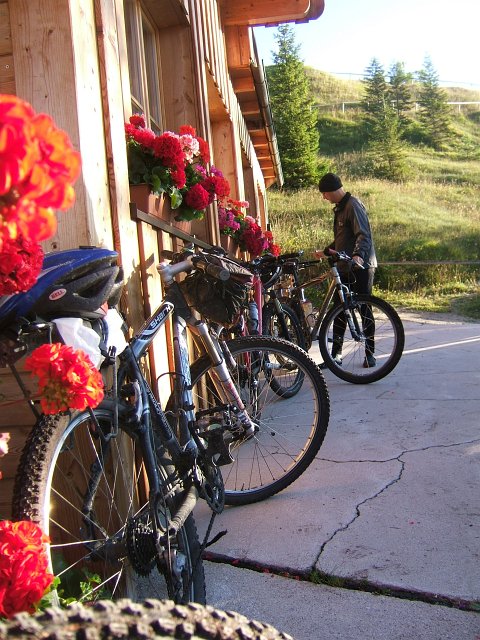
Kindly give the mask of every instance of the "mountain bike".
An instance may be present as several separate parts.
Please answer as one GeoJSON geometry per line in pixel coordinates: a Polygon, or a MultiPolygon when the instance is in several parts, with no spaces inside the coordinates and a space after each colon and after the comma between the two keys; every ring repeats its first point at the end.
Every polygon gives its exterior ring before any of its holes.
{"type": "Polygon", "coordinates": [[[283,288],[283,299],[287,301],[299,318],[301,326],[310,334],[310,343],[317,339],[324,364],[329,369],[338,377],[350,383],[362,384],[375,382],[389,374],[398,363],[402,355],[405,341],[403,324],[397,312],[390,304],[374,295],[354,293],[349,286],[354,282],[355,274],[358,265],[345,252],[333,252],[328,258],[329,270],[315,278],[300,282],[300,270],[319,264],[319,260],[301,261],[301,251],[295,256],[290,256],[284,261],[283,269],[291,278],[289,286],[283,288]],[[314,287],[318,288],[324,283],[329,281],[328,287],[320,307],[315,310],[308,305],[305,295],[305,289],[314,287]],[[337,265],[340,261],[350,267],[349,276],[350,284],[342,281],[337,265]],[[368,364],[367,355],[373,356],[373,367],[368,364]]]}
{"type": "MultiPolygon", "coordinates": [[[[274,287],[281,271],[275,268],[272,274],[269,267],[265,269],[265,261],[269,263],[270,256],[264,255],[249,262],[242,261],[241,264],[253,273],[253,284],[247,303],[242,306],[233,326],[229,327],[225,332],[235,336],[264,335],[287,340],[303,349],[305,348],[304,337],[298,318],[292,309],[280,300],[274,287]]],[[[283,397],[295,395],[301,388],[303,383],[303,372],[297,369],[296,375],[289,378],[287,387],[285,377],[281,381],[277,376],[273,375],[270,382],[271,389],[283,397]]]]}
{"type": "MultiPolygon", "coordinates": [[[[73,597],[80,600],[157,597],[182,602],[205,602],[205,582],[201,557],[215,516],[227,504],[247,504],[276,494],[300,476],[314,458],[324,439],[330,416],[327,387],[318,366],[299,348],[286,341],[260,336],[225,341],[219,338],[223,325],[199,314],[187,304],[186,279],[198,273],[216,291],[224,291],[232,273],[210,255],[185,252],[170,255],[158,267],[165,292],[164,300],[118,354],[112,345],[101,368],[106,383],[106,397],[96,409],[39,416],[23,450],[14,487],[13,518],[35,520],[50,538],[48,549],[51,570],[60,581],[57,591],[63,598],[73,597]],[[173,368],[165,373],[171,381],[171,392],[164,408],[146,379],[147,350],[168,320],[173,336],[173,368]],[[212,509],[212,521],[201,545],[191,513],[200,496],[212,509]],[[302,374],[302,388],[294,398],[271,391],[275,381],[285,381],[302,374]],[[190,367],[192,349],[202,354],[190,367]],[[191,274],[178,283],[179,274],[191,274]]],[[[14,370],[16,360],[45,331],[51,341],[54,314],[40,321],[36,316],[40,306],[56,304],[60,296],[50,294],[73,285],[72,270],[80,265],[80,281],[85,284],[85,269],[94,280],[102,270],[98,266],[98,254],[115,260],[118,254],[101,249],[79,249],[67,274],[64,257],[47,253],[39,281],[27,295],[19,294],[14,305],[0,306],[0,358],[14,370]],[[14,311],[22,311],[13,321],[14,311]],[[57,270],[63,277],[54,279],[57,270]]]]}

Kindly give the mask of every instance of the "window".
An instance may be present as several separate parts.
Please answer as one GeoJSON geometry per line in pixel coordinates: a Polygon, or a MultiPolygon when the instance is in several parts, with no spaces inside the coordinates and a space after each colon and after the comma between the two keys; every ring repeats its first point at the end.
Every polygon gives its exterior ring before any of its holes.
{"type": "Polygon", "coordinates": [[[130,87],[132,102],[132,113],[144,113],[149,127],[158,133],[162,130],[162,118],[160,88],[159,59],[157,32],[137,0],[124,0],[128,61],[130,80],[130,87]]]}

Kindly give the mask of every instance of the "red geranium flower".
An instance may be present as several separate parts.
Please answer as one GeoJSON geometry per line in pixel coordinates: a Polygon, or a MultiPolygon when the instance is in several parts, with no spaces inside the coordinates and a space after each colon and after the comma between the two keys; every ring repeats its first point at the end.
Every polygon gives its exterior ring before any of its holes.
{"type": "Polygon", "coordinates": [[[10,618],[18,612],[26,611],[32,614],[35,610],[35,606],[41,599],[52,582],[54,577],[48,570],[48,563],[43,544],[49,542],[49,538],[45,536],[38,525],[33,522],[27,521],[13,522],[5,520],[0,522],[0,616],[10,618]]]}
{"type": "Polygon", "coordinates": [[[131,117],[125,125],[129,179],[132,185],[147,183],[154,194],[167,196],[178,220],[188,220],[203,218],[205,208],[217,198],[229,193],[230,187],[227,181],[212,167],[211,173],[214,179],[211,183],[204,183],[208,176],[207,165],[210,160],[210,152],[207,142],[198,136],[194,127],[190,125],[181,126],[178,134],[168,130],[158,136],[149,129],[145,129],[145,117],[139,115],[131,117]]]}
{"type": "Polygon", "coordinates": [[[197,135],[197,139],[199,143],[199,151],[201,159],[204,164],[208,164],[210,161],[210,152],[208,143],[202,138],[198,136],[197,135]]]}
{"type": "Polygon", "coordinates": [[[103,380],[99,371],[95,368],[88,355],[81,350],[75,350],[71,347],[59,343],[40,345],[25,361],[25,367],[38,377],[39,392],[41,396],[40,401],[42,411],[47,414],[51,414],[72,409],[83,410],[87,407],[95,408],[104,399],[103,380]]]}
{"type": "Polygon", "coordinates": [[[43,262],[43,250],[37,243],[32,241],[20,234],[15,240],[10,240],[4,241],[0,254],[0,295],[6,295],[28,290],[35,284],[43,262]]]}
{"type": "Polygon", "coordinates": [[[0,250],[3,241],[7,238],[15,239],[19,232],[34,241],[45,240],[56,231],[53,209],[65,210],[73,204],[74,200],[73,184],[79,175],[81,164],[79,153],[74,150],[66,133],[56,127],[52,119],[44,114],[36,114],[30,105],[13,95],[0,95],[0,250]]]}
{"type": "Polygon", "coordinates": [[[185,196],[185,201],[186,205],[195,210],[201,210],[206,208],[210,202],[210,198],[209,194],[202,185],[198,183],[197,185],[192,186],[185,196]]]}
{"type": "Polygon", "coordinates": [[[153,152],[156,157],[160,159],[165,166],[174,169],[183,168],[185,165],[184,155],[181,144],[178,138],[173,136],[168,133],[165,133],[155,138],[153,145],[153,152]]]}
{"type": "Polygon", "coordinates": [[[196,137],[196,132],[195,128],[190,125],[184,125],[180,127],[179,132],[180,135],[190,135],[194,137],[196,137]]]}

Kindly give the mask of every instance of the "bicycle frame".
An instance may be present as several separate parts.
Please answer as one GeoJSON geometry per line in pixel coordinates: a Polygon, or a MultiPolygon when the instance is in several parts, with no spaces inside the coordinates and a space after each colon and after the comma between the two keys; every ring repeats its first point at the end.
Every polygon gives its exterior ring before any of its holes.
{"type": "MultiPolygon", "coordinates": [[[[149,436],[152,426],[152,409],[160,438],[177,468],[186,471],[194,468],[200,449],[205,450],[206,446],[197,435],[195,429],[196,417],[191,388],[189,349],[186,336],[187,328],[194,336],[196,343],[201,345],[212,361],[212,379],[217,392],[225,404],[233,404],[236,408],[236,417],[241,423],[247,435],[254,432],[254,426],[231,378],[224,346],[220,342],[213,326],[199,320],[192,314],[174,277],[178,274],[191,269],[189,260],[176,264],[161,263],[158,268],[163,282],[167,287],[166,295],[155,312],[144,323],[131,340],[130,344],[120,356],[118,379],[120,384],[132,376],[138,383],[138,397],[136,401],[136,411],[139,422],[139,434],[142,438],[145,458],[151,462],[150,472],[155,469],[153,445],[149,436]],[[174,433],[163,409],[143,375],[138,363],[160,330],[172,315],[173,329],[174,387],[175,406],[180,407],[178,433],[174,433]]],[[[150,478],[154,495],[159,488],[155,477],[150,478]]],[[[197,485],[201,481],[197,474],[195,478],[197,485]]]]}
{"type": "Polygon", "coordinates": [[[306,288],[310,286],[317,286],[323,283],[327,278],[331,280],[322,303],[318,311],[317,317],[313,327],[311,329],[311,334],[312,340],[318,339],[319,330],[335,292],[337,292],[340,300],[345,309],[345,316],[353,338],[360,339],[360,329],[351,314],[346,303],[350,294],[350,288],[342,282],[337,266],[335,264],[331,264],[329,271],[298,286],[292,290],[296,293],[301,293],[306,288]]]}

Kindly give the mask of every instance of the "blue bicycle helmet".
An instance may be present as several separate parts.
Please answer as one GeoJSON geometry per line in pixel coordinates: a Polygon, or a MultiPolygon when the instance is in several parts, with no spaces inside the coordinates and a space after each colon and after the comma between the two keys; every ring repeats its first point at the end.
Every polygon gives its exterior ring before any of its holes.
{"type": "Polygon", "coordinates": [[[34,286],[26,292],[0,297],[0,328],[17,318],[50,320],[61,317],[77,317],[96,319],[103,315],[100,308],[106,301],[111,308],[118,303],[123,287],[123,272],[118,263],[118,253],[107,249],[92,247],[80,247],[82,248],[49,253],[45,254],[41,271],[34,286]]]}

